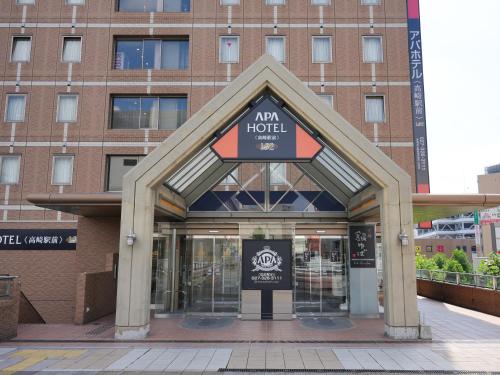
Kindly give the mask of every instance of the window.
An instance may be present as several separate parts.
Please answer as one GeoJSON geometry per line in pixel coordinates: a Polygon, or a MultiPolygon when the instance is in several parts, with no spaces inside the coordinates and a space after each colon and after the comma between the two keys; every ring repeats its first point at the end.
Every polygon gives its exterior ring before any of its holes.
{"type": "Polygon", "coordinates": [[[85,0],[66,0],[66,4],[68,5],[72,5],[76,6],[81,5],[85,5],[85,0]]]}
{"type": "Polygon", "coordinates": [[[52,182],[53,185],[71,185],[72,183],[73,167],[73,163],[74,157],[71,155],[58,155],[53,157],[53,161],[52,182]]]}
{"type": "Polygon", "coordinates": [[[285,0],[266,0],[266,5],[285,5],[285,0]]]}
{"type": "Polygon", "coordinates": [[[221,0],[221,5],[227,6],[230,5],[238,5],[240,4],[240,0],[221,0]]]}
{"type": "Polygon", "coordinates": [[[330,0],[311,0],[312,5],[330,5],[330,0]]]}
{"type": "Polygon", "coordinates": [[[7,95],[5,117],[5,122],[23,122],[25,118],[26,95],[15,94],[11,95],[7,95]]]}
{"type": "Polygon", "coordinates": [[[313,63],[328,63],[332,61],[332,56],[331,37],[327,36],[315,36],[312,40],[313,47],[312,50],[313,55],[312,58],[313,63]]]}
{"type": "Polygon", "coordinates": [[[82,41],[81,37],[63,37],[63,49],[62,62],[81,62],[81,49],[82,41]]]}
{"type": "Polygon", "coordinates": [[[20,156],[16,155],[0,155],[0,183],[8,185],[13,184],[18,184],[19,180],[20,156]]]}
{"type": "Polygon", "coordinates": [[[31,37],[27,37],[15,36],[13,38],[11,58],[11,62],[30,62],[31,46],[31,37]]]}
{"type": "Polygon", "coordinates": [[[329,107],[333,108],[334,104],[333,101],[333,95],[327,94],[318,94],[319,98],[325,102],[329,107]]]}
{"type": "Polygon", "coordinates": [[[220,39],[220,50],[219,57],[221,63],[239,63],[239,37],[235,36],[222,36],[220,39]]]}
{"type": "Polygon", "coordinates": [[[270,163],[269,170],[270,168],[270,183],[273,184],[287,184],[286,175],[286,164],[284,163],[270,163]]]}
{"type": "Polygon", "coordinates": [[[35,4],[35,0],[16,0],[16,3],[20,5],[33,5],[35,4]]]}
{"type": "Polygon", "coordinates": [[[361,4],[364,5],[380,5],[381,1],[382,0],[361,0],[361,4]]]}
{"type": "Polygon", "coordinates": [[[133,155],[121,156],[109,155],[107,162],[107,173],[108,171],[106,191],[121,191],[122,189],[123,177],[127,172],[138,164],[144,157],[143,155],[133,155]]]}
{"type": "Polygon", "coordinates": [[[366,63],[380,63],[383,61],[382,44],[382,36],[363,36],[363,61],[366,63]]]}
{"type": "Polygon", "coordinates": [[[276,36],[271,37],[266,37],[266,53],[272,56],[278,61],[282,63],[286,62],[285,61],[285,38],[280,36],[276,36]]]}
{"type": "Polygon", "coordinates": [[[61,122],[65,123],[70,122],[76,122],[77,118],[78,96],[74,95],[63,94],[58,96],[57,118],[57,122],[61,122]]]}
{"type": "Polygon", "coordinates": [[[153,69],[182,70],[187,69],[189,56],[189,41],[186,39],[129,39],[125,40],[116,40],[114,68],[122,70],[131,69],[153,69]]]}
{"type": "Polygon", "coordinates": [[[179,127],[186,121],[187,113],[187,97],[163,97],[146,96],[142,97],[112,97],[112,117],[111,128],[116,129],[139,129],[141,128],[148,129],[175,130],[179,127]]]}
{"type": "Polygon", "coordinates": [[[365,99],[365,116],[366,122],[379,123],[385,121],[385,117],[384,98],[383,96],[367,96],[365,99]]]}
{"type": "Polygon", "coordinates": [[[190,12],[190,0],[118,0],[118,11],[127,12],[190,12]]]}
{"type": "Polygon", "coordinates": [[[221,184],[224,185],[233,185],[237,184],[238,176],[238,169],[236,168],[221,181],[221,184]]]}

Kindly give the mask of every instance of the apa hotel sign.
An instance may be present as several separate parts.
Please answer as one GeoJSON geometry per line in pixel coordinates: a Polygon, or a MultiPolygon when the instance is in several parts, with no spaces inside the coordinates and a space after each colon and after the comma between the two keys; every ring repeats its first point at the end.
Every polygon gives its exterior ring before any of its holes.
{"type": "Polygon", "coordinates": [[[265,96],[246,114],[232,127],[219,138],[212,146],[213,151],[222,159],[233,160],[309,160],[314,158],[321,150],[322,146],[312,135],[299,125],[297,121],[284,110],[269,96],[265,96]]]}

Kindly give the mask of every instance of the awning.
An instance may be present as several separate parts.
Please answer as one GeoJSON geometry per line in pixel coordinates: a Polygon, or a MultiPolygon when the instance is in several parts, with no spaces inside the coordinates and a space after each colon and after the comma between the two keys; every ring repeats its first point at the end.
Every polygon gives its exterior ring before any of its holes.
{"type": "MultiPolygon", "coordinates": [[[[27,200],[37,206],[58,211],[89,217],[119,217],[121,212],[121,193],[91,193],[87,194],[79,193],[63,193],[61,194],[43,193],[41,194],[32,194],[28,195],[27,200]]],[[[475,194],[453,195],[421,194],[413,194],[413,215],[415,223],[443,218],[478,210],[500,206],[500,194],[475,194]]]]}

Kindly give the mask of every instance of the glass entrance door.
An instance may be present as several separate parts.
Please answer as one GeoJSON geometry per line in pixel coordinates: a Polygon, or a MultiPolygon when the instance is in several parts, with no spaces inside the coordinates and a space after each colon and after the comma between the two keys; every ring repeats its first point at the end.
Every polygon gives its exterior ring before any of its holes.
{"type": "Polygon", "coordinates": [[[224,236],[226,237],[212,236],[208,237],[198,236],[193,236],[191,240],[192,246],[191,291],[188,308],[190,312],[211,313],[236,313],[239,311],[240,267],[239,241],[238,237],[224,236]]]}
{"type": "Polygon", "coordinates": [[[306,236],[295,236],[295,310],[297,314],[339,313],[346,309],[347,290],[346,285],[346,261],[344,240],[332,237],[306,236]]]}

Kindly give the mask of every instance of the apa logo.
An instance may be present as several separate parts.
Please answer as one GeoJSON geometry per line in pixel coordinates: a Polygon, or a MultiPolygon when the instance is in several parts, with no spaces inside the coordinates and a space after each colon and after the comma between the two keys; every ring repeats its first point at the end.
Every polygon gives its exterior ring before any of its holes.
{"type": "Polygon", "coordinates": [[[273,251],[269,246],[264,246],[262,250],[256,253],[256,255],[252,257],[252,263],[255,267],[251,272],[260,271],[269,272],[273,271],[277,271],[282,272],[282,271],[279,267],[282,263],[282,257],[279,256],[277,252],[273,251]]]}
{"type": "Polygon", "coordinates": [[[275,112],[257,112],[256,118],[255,121],[279,121],[278,114],[275,112]]]}

